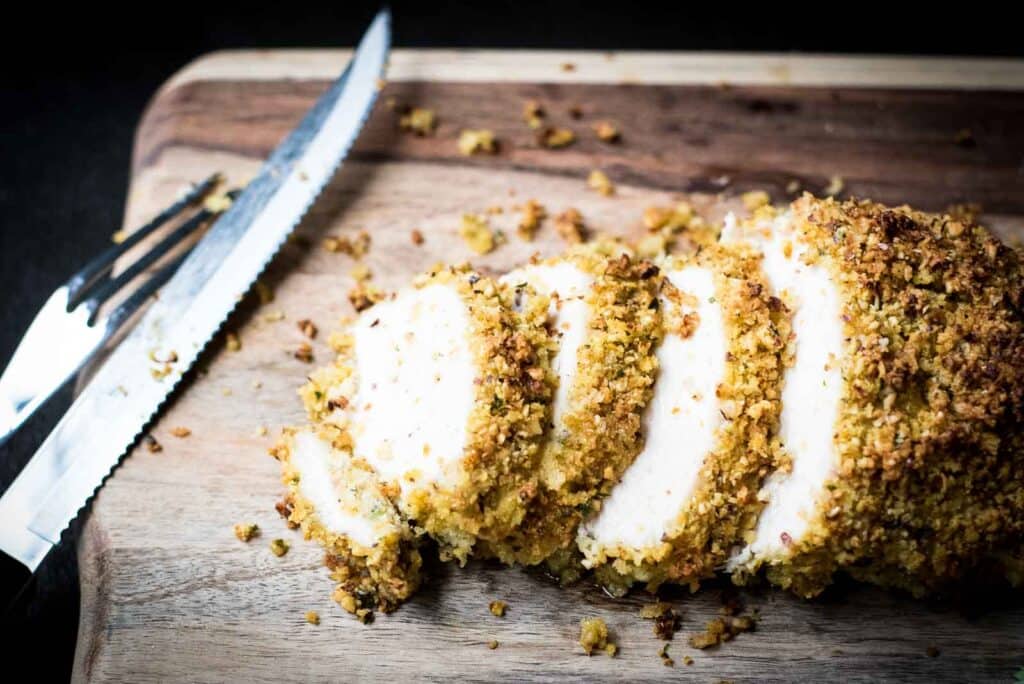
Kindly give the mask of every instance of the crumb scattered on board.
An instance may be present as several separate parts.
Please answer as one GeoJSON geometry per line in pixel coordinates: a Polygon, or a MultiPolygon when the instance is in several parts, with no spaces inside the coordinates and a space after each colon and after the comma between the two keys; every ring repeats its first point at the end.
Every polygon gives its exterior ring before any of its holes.
{"type": "Polygon", "coordinates": [[[226,347],[229,351],[236,352],[241,350],[241,341],[237,333],[231,332],[226,333],[226,347]]]}
{"type": "Polygon", "coordinates": [[[144,438],[144,442],[147,449],[150,453],[157,453],[162,451],[163,449],[162,445],[151,434],[147,434],[144,438]]]}
{"type": "Polygon", "coordinates": [[[457,144],[460,153],[465,156],[469,156],[477,154],[495,154],[498,150],[498,143],[492,131],[485,129],[466,129],[461,132],[457,144]]]}
{"type": "Polygon", "coordinates": [[[497,640],[492,640],[488,642],[488,648],[492,650],[498,649],[499,643],[497,640]]]}
{"type": "Polygon", "coordinates": [[[500,600],[495,600],[490,602],[489,607],[491,614],[497,617],[504,617],[507,610],[507,602],[500,600]]]}
{"type": "Polygon", "coordinates": [[[310,610],[305,613],[305,618],[306,622],[312,625],[320,625],[320,617],[318,612],[310,610]]]}
{"type": "Polygon", "coordinates": [[[673,659],[669,656],[668,651],[670,644],[665,642],[659,652],[659,657],[661,658],[663,665],[669,667],[673,667],[675,663],[673,659]]]}
{"type": "Polygon", "coordinates": [[[410,236],[412,243],[417,246],[424,244],[425,240],[423,233],[419,229],[415,229],[411,231],[410,236]]]}
{"type": "Polygon", "coordinates": [[[591,171],[588,177],[587,182],[588,187],[593,190],[604,196],[612,196],[615,192],[615,186],[609,178],[603,171],[595,169],[591,171]]]}
{"type": "Polygon", "coordinates": [[[322,243],[324,250],[334,253],[342,253],[357,259],[363,257],[369,250],[372,240],[370,234],[365,230],[360,230],[352,238],[341,236],[329,236],[325,238],[322,243]]]}
{"type": "Polygon", "coordinates": [[[709,621],[704,632],[691,635],[687,643],[694,648],[704,649],[716,646],[731,640],[740,634],[754,630],[756,626],[756,617],[752,615],[743,615],[737,616],[727,615],[709,621]]]}
{"type": "Polygon", "coordinates": [[[607,121],[602,121],[594,124],[593,128],[599,140],[606,143],[615,143],[621,141],[621,133],[619,129],[614,123],[607,121]]]}
{"type": "Polygon", "coordinates": [[[310,319],[304,319],[298,322],[298,328],[303,335],[310,339],[314,339],[318,333],[318,328],[310,319]]]}
{"type": "Polygon", "coordinates": [[[269,546],[272,553],[277,557],[281,557],[288,553],[290,546],[284,539],[278,538],[271,541],[269,546]]]}
{"type": "Polygon", "coordinates": [[[294,358],[305,363],[312,363],[314,359],[312,346],[307,341],[299,344],[293,354],[294,358]]]}
{"type": "Polygon", "coordinates": [[[524,241],[532,241],[539,227],[541,222],[547,215],[545,207],[534,199],[530,199],[520,208],[521,216],[517,226],[517,233],[524,241]]]}
{"type": "Polygon", "coordinates": [[[427,136],[432,135],[436,130],[438,124],[438,120],[435,111],[430,109],[417,107],[411,107],[401,114],[399,120],[399,126],[401,130],[412,133],[419,136],[427,136]]]}
{"type": "Polygon", "coordinates": [[[238,523],[234,525],[234,534],[241,542],[247,542],[260,535],[260,529],[256,523],[238,523]]]}
{"type": "Polygon", "coordinates": [[[553,219],[556,233],[569,244],[577,244],[582,243],[585,239],[585,228],[582,215],[576,208],[568,208],[553,219]]]}
{"type": "Polygon", "coordinates": [[[189,437],[192,433],[190,429],[186,427],[182,426],[178,426],[171,429],[170,432],[171,435],[178,438],[185,438],[189,437]]]}
{"type": "Polygon", "coordinates": [[[617,652],[617,646],[610,640],[607,626],[604,620],[600,618],[582,618],[580,624],[580,632],[579,643],[588,657],[596,650],[603,650],[608,656],[614,656],[617,652]]]}
{"type": "Polygon", "coordinates": [[[576,135],[571,129],[560,127],[548,127],[539,131],[537,136],[538,142],[541,146],[551,149],[557,149],[567,147],[576,141],[576,135]]]}
{"type": "Polygon", "coordinates": [[[496,235],[483,215],[469,213],[463,214],[459,228],[459,235],[470,249],[476,253],[482,255],[493,251],[497,245],[496,235]]]}
{"type": "Polygon", "coordinates": [[[679,616],[675,611],[670,604],[663,602],[644,605],[641,609],[640,614],[641,618],[653,620],[653,630],[655,635],[660,639],[668,641],[673,639],[674,633],[679,630],[680,622],[679,616]]]}

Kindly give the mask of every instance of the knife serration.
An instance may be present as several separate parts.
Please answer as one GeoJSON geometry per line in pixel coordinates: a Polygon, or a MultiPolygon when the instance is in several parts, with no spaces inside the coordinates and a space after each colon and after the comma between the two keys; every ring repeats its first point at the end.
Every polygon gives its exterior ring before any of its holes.
{"type": "Polygon", "coordinates": [[[385,9],[376,16],[344,72],[270,156],[255,179],[208,232],[122,343],[117,347],[0,500],[0,549],[34,570],[134,442],[180,380],[307,211],[351,147],[374,104],[390,47],[390,13],[385,9]],[[153,351],[161,358],[173,351],[177,358],[173,373],[157,380],[151,372],[153,351]]]}

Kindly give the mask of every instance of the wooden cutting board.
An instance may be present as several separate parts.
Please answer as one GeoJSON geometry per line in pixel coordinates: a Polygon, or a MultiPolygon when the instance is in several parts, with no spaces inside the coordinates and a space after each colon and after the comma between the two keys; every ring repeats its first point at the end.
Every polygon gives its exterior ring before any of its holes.
{"type": "MultiPolygon", "coordinates": [[[[630,54],[450,51],[397,51],[382,99],[344,168],[263,279],[274,294],[273,302],[246,301],[227,326],[241,337],[242,349],[228,352],[220,338],[150,430],[164,450],[135,449],[95,498],[80,542],[82,609],[74,679],[135,681],[470,680],[791,680],[1009,680],[1024,663],[1024,601],[1020,594],[947,602],[925,601],[845,583],[814,602],[764,588],[741,594],[748,608],[761,610],[759,629],[713,651],[691,650],[685,638],[718,614],[724,581],[694,595],[672,595],[683,624],[669,651],[676,667],[663,666],[651,624],[637,616],[644,594],[614,601],[586,583],[564,591],[535,574],[489,565],[435,568],[423,592],[400,610],[365,627],[333,604],[320,550],[286,528],[273,508],[281,493],[277,464],[266,452],[279,428],[304,419],[295,391],[311,368],[292,354],[304,340],[296,323],[310,318],[322,331],[313,344],[316,365],[329,361],[325,335],[348,312],[350,258],[321,249],[322,238],[368,230],[374,242],[366,260],[379,287],[395,288],[436,261],[471,260],[483,268],[503,269],[537,251],[550,255],[561,248],[549,225],[532,245],[514,238],[512,206],[535,197],[553,213],[576,206],[594,232],[640,234],[642,209],[686,196],[714,220],[744,191],[761,187],[783,202],[791,182],[818,194],[838,176],[844,193],[936,210],[966,200],[984,205],[984,218],[1005,236],[1024,237],[1024,62],[658,53],[630,54]],[[501,207],[491,222],[509,232],[510,242],[486,258],[475,258],[455,235],[461,213],[501,207]],[[579,141],[558,152],[539,148],[521,116],[527,99],[542,101],[551,123],[574,128],[579,141]],[[603,616],[621,650],[616,658],[585,656],[576,643],[579,619],[603,616]],[[389,99],[436,110],[441,124],[434,137],[399,134],[389,99]],[[454,144],[462,128],[491,128],[502,141],[500,155],[464,158],[454,144]],[[620,124],[623,140],[615,146],[598,142],[590,125],[605,118],[620,124]],[[587,191],[585,177],[598,167],[618,185],[613,198],[587,191]],[[234,538],[233,523],[258,522],[264,535],[247,545],[234,538]],[[275,558],[267,544],[278,536],[292,543],[290,554],[275,558]],[[488,613],[493,598],[510,604],[504,619],[488,613]],[[308,609],[321,613],[320,626],[305,623],[308,609]],[[414,228],[427,238],[421,247],[409,239],[414,228]],[[171,436],[179,425],[192,431],[187,439],[171,436]]],[[[188,66],[157,93],[138,130],[126,227],[138,226],[191,182],[221,170],[236,184],[244,182],[345,62],[341,50],[215,53],[188,66]]]]}

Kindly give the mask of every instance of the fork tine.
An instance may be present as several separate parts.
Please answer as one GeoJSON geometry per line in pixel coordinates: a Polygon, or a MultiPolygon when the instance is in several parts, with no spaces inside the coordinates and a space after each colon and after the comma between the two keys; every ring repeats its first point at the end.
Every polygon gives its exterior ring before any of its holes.
{"type": "Polygon", "coordinates": [[[81,301],[89,287],[95,282],[97,278],[108,271],[119,257],[157,229],[189,207],[197,202],[221,182],[222,176],[216,173],[194,187],[180,199],[155,217],[149,222],[131,234],[121,243],[110,246],[69,279],[66,285],[68,289],[68,310],[75,308],[81,301]]]}
{"type": "Polygon", "coordinates": [[[178,269],[195,247],[191,247],[159,269],[133,293],[110,312],[101,323],[106,327],[106,334],[111,335],[153,295],[165,284],[178,269]]]}
{"type": "Polygon", "coordinates": [[[151,249],[134,262],[116,277],[107,279],[88,290],[82,302],[91,312],[95,312],[99,306],[185,239],[215,215],[205,209],[198,212],[183,223],[151,249]]]}

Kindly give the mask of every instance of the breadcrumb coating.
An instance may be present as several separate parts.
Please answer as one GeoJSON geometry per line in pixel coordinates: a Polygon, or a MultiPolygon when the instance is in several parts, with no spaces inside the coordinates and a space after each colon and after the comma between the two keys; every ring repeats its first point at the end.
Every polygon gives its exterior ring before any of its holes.
{"type": "Polygon", "coordinates": [[[767,568],[768,579],[805,597],[818,594],[841,568],[861,580],[903,588],[917,594],[938,590],[1000,554],[1010,575],[1024,539],[1024,284],[1019,255],[987,231],[963,218],[917,212],[907,207],[890,208],[867,201],[818,200],[807,194],[793,203],[799,238],[813,247],[806,258],[819,261],[829,269],[843,298],[844,353],[840,363],[844,386],[835,439],[840,463],[809,530],[783,559],[772,559],[767,568]]]}
{"type": "Polygon", "coordinates": [[[595,510],[642,448],[641,415],[652,394],[657,365],[655,350],[661,338],[661,317],[656,294],[660,281],[658,268],[647,261],[636,261],[626,254],[607,256],[600,246],[591,250],[579,249],[567,256],[596,278],[586,300],[591,310],[601,313],[589,319],[586,341],[577,350],[577,379],[569,394],[569,405],[562,418],[559,438],[546,440],[540,462],[539,491],[521,525],[506,538],[487,545],[486,553],[509,563],[538,564],[557,552],[561,563],[573,548],[576,529],[582,520],[595,510]]]}
{"type": "MultiPolygon", "coordinates": [[[[455,287],[468,308],[472,330],[467,331],[476,369],[473,407],[466,426],[467,438],[456,483],[450,487],[429,483],[415,488],[397,502],[404,515],[437,541],[443,558],[465,562],[477,541],[500,541],[521,523],[537,490],[537,463],[555,382],[549,366],[553,345],[545,328],[548,300],[544,297],[531,298],[531,305],[516,313],[504,299],[506,293],[492,280],[465,268],[443,268],[417,279],[416,288],[439,284],[455,287]]],[[[334,365],[316,372],[300,391],[313,421],[324,420],[334,411],[344,411],[353,398],[359,379],[355,377],[352,338],[344,335],[336,338],[340,353],[334,365]]]]}
{"type": "Polygon", "coordinates": [[[331,444],[333,463],[337,477],[348,485],[334,488],[339,495],[339,507],[374,521],[377,542],[371,546],[363,546],[348,536],[329,529],[303,490],[300,476],[292,461],[296,429],[287,429],[272,452],[282,465],[282,480],[287,486],[283,510],[287,512],[289,523],[300,527],[305,538],[314,540],[325,549],[325,564],[331,571],[331,577],[335,584],[333,599],[349,612],[377,609],[389,613],[415,592],[421,581],[420,570],[422,561],[413,532],[402,520],[385,494],[383,486],[366,463],[351,457],[351,444],[344,432],[327,424],[312,429],[319,438],[331,444]]]}
{"type": "MultiPolygon", "coordinates": [[[[715,392],[724,422],[717,430],[712,451],[704,457],[695,489],[671,526],[665,532],[659,544],[649,547],[606,546],[582,533],[578,541],[591,567],[597,567],[598,580],[613,593],[624,593],[634,581],[646,582],[650,592],[666,581],[697,587],[699,580],[710,577],[725,562],[733,547],[753,531],[764,503],[756,496],[764,477],[774,469],[781,448],[774,437],[778,422],[785,347],[789,334],[789,321],[779,301],[772,297],[753,249],[710,246],[692,257],[674,257],[662,263],[663,271],[669,272],[693,265],[708,268],[714,273],[716,299],[721,303],[728,346],[722,351],[726,360],[723,377],[715,392]]],[[[663,307],[664,335],[698,323],[685,316],[678,305],[689,295],[676,289],[666,277],[661,286],[665,298],[677,305],[663,307]]]]}

